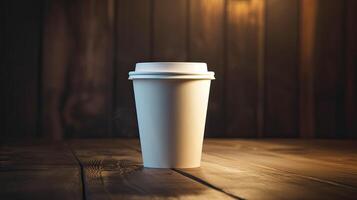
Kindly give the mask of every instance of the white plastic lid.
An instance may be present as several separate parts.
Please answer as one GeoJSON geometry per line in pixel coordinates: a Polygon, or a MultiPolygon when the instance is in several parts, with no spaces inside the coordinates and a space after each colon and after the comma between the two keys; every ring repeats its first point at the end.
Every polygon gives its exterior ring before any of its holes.
{"type": "Polygon", "coordinates": [[[207,65],[206,63],[192,62],[146,62],[144,63],[137,63],[136,66],[135,71],[138,72],[166,72],[174,72],[193,73],[202,73],[207,72],[207,65]]]}
{"type": "Polygon", "coordinates": [[[143,63],[137,63],[134,71],[129,72],[129,79],[210,79],[214,79],[214,72],[209,72],[207,69],[207,64],[198,62],[147,62],[143,63]]]}

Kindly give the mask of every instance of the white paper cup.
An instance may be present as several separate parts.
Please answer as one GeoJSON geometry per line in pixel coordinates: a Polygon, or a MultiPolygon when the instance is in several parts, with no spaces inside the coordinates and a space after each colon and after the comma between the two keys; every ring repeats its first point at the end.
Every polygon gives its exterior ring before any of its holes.
{"type": "Polygon", "coordinates": [[[214,72],[207,72],[207,65],[203,63],[162,62],[158,63],[137,63],[135,71],[129,73],[129,79],[133,80],[136,107],[143,160],[145,167],[158,168],[192,168],[201,166],[200,165],[207,107],[209,95],[210,83],[214,76],[214,72]]]}

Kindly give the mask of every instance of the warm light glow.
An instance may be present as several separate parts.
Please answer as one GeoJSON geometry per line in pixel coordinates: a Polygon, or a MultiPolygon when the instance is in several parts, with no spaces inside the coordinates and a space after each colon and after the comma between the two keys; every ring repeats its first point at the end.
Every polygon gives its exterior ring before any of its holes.
{"type": "Polygon", "coordinates": [[[257,12],[257,10],[259,10],[263,9],[263,1],[261,0],[252,0],[248,1],[244,0],[246,1],[229,1],[229,12],[227,12],[231,15],[230,17],[232,22],[236,24],[244,23],[248,23],[252,25],[259,23],[260,19],[261,16],[257,15],[257,13],[263,13],[261,12],[257,12]]]}

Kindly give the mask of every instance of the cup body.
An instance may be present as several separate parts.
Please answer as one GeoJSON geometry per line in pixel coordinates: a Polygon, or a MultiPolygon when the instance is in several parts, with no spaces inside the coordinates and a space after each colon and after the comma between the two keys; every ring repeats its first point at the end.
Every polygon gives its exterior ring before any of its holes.
{"type": "Polygon", "coordinates": [[[193,76],[187,75],[164,76],[160,75],[156,77],[140,75],[142,78],[132,78],[133,82],[135,99],[141,146],[144,167],[157,168],[193,168],[201,166],[200,165],[205,125],[211,79],[207,78],[201,78],[197,75],[193,76]]]}

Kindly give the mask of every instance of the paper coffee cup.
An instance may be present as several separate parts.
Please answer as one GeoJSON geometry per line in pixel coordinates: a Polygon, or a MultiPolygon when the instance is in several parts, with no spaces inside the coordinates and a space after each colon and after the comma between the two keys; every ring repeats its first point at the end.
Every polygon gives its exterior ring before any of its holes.
{"type": "Polygon", "coordinates": [[[206,63],[163,62],[152,62],[150,63],[137,63],[135,71],[129,72],[129,79],[133,81],[134,90],[140,138],[144,167],[159,168],[192,168],[200,166],[207,108],[209,96],[210,83],[214,78],[214,72],[208,72],[206,63]]]}

